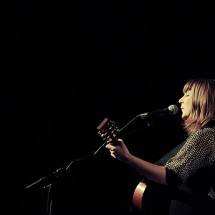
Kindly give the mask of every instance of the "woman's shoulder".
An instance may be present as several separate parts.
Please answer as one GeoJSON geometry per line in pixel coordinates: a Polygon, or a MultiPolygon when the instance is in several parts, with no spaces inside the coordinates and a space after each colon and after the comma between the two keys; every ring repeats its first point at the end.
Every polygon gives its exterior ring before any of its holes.
{"type": "Polygon", "coordinates": [[[215,128],[211,127],[205,127],[200,129],[199,129],[192,134],[191,134],[189,138],[188,136],[187,142],[191,144],[196,143],[198,145],[202,145],[206,146],[207,145],[211,147],[211,146],[215,147],[215,128]]]}
{"type": "Polygon", "coordinates": [[[210,135],[215,136],[215,127],[209,127],[205,126],[205,127],[199,129],[193,133],[193,136],[198,136],[205,135],[203,136],[207,135],[205,136],[210,135]]]}
{"type": "Polygon", "coordinates": [[[215,121],[212,120],[208,122],[203,126],[199,124],[198,127],[196,124],[196,128],[197,126],[198,128],[188,135],[187,139],[189,139],[189,137],[201,135],[207,133],[205,134],[209,133],[211,134],[215,133],[215,121]]]}

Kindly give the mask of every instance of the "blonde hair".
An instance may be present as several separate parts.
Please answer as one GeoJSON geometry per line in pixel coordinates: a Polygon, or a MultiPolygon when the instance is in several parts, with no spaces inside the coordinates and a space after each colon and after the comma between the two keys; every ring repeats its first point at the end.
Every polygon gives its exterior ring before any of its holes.
{"type": "Polygon", "coordinates": [[[192,90],[193,94],[192,99],[192,109],[190,115],[185,119],[184,120],[183,124],[185,131],[189,134],[193,133],[195,131],[200,128],[201,128],[211,121],[215,121],[215,80],[206,78],[195,78],[197,79],[192,79],[187,81],[183,88],[183,93],[185,93],[190,90],[192,90]]]}

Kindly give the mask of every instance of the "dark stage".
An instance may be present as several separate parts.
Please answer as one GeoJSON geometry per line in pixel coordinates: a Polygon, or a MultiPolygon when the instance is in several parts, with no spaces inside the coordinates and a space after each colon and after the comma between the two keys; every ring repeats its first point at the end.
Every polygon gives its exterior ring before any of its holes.
{"type": "MultiPolygon", "coordinates": [[[[115,121],[118,128],[122,127],[139,114],[167,107],[172,104],[178,105],[178,101],[182,94],[182,86],[191,77],[214,77],[214,16],[210,3],[192,3],[188,1],[173,2],[149,1],[52,1],[38,2],[30,1],[19,1],[14,5],[7,3],[2,7],[1,32],[1,81],[0,104],[2,148],[1,153],[1,196],[4,214],[46,215],[48,190],[45,185],[53,184],[53,198],[52,215],[80,215],[88,213],[111,214],[132,214],[131,200],[134,189],[142,177],[137,173],[109,155],[109,151],[103,149],[95,155],[87,156],[96,150],[104,143],[97,131],[97,127],[105,117],[115,121]],[[27,186],[38,180],[51,174],[60,168],[62,170],[73,161],[69,169],[56,174],[54,178],[26,189],[27,186]]],[[[185,136],[180,124],[180,113],[175,116],[161,116],[150,126],[146,126],[146,122],[138,118],[124,130],[125,141],[133,153],[154,163],[183,141],[185,136]]]]}

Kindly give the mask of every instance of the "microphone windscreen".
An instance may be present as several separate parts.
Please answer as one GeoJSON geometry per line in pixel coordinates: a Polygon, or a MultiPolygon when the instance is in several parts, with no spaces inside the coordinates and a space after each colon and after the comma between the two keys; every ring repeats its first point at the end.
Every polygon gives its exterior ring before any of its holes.
{"type": "Polygon", "coordinates": [[[168,109],[170,112],[170,114],[174,115],[178,113],[179,108],[175,105],[170,105],[168,108],[168,109]]]}

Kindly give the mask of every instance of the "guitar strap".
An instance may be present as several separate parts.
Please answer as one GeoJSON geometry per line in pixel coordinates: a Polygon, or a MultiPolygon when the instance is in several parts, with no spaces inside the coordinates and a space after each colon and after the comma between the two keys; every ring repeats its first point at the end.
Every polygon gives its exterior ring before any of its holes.
{"type": "Polygon", "coordinates": [[[172,157],[182,148],[185,143],[185,141],[184,141],[178,145],[174,148],[161,158],[157,161],[156,160],[155,164],[162,165],[162,166],[165,165],[165,164],[167,161],[168,160],[172,157]]]}

